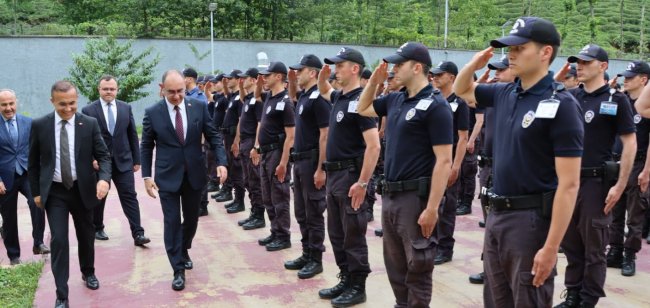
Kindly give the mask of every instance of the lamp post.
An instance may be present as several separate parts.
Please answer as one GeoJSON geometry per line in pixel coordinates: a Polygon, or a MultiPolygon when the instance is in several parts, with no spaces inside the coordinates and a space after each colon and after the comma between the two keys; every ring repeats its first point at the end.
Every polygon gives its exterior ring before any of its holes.
{"type": "Polygon", "coordinates": [[[214,61],[214,16],[213,18],[214,12],[217,8],[217,3],[210,3],[208,7],[208,8],[210,12],[210,23],[211,41],[210,39],[211,45],[211,70],[210,74],[212,74],[215,72],[214,61]]]}
{"type": "Polygon", "coordinates": [[[448,30],[449,9],[449,0],[445,0],[445,19],[444,38],[444,46],[445,50],[447,48],[448,30]]]}
{"type": "MultiPolygon", "coordinates": [[[[511,25],[512,23],[513,22],[509,20],[507,21],[501,26],[502,32],[502,37],[505,36],[505,28],[511,25]]],[[[505,49],[501,48],[501,53],[503,57],[504,54],[504,50],[505,49]]]]}

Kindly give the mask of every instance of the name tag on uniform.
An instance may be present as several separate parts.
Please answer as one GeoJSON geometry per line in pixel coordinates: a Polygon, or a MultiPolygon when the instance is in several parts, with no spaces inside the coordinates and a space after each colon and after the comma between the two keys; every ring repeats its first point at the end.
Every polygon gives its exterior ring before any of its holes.
{"type": "Polygon", "coordinates": [[[285,106],[285,102],[278,102],[276,106],[275,110],[282,111],[284,110],[285,106]]]}
{"type": "Polygon", "coordinates": [[[320,94],[318,90],[314,91],[313,91],[309,97],[309,99],[314,99],[318,98],[318,97],[320,94]]]}
{"type": "Polygon", "coordinates": [[[535,113],[535,118],[538,118],[551,119],[555,118],[557,111],[559,107],[560,101],[555,99],[549,99],[547,100],[543,100],[539,102],[537,109],[535,113]]]}
{"type": "Polygon", "coordinates": [[[457,102],[454,102],[450,103],[450,106],[452,110],[452,112],[456,112],[456,111],[458,108],[459,104],[457,102]]]}
{"type": "Polygon", "coordinates": [[[427,110],[430,105],[432,104],[433,100],[429,99],[421,99],[418,103],[415,108],[419,110],[427,110]]]}
{"type": "Polygon", "coordinates": [[[255,105],[256,101],[256,100],[254,97],[250,99],[249,104],[250,105],[255,105]]]}
{"type": "Polygon", "coordinates": [[[350,113],[357,113],[358,101],[350,101],[349,104],[347,112],[350,113]]]}
{"type": "Polygon", "coordinates": [[[617,113],[617,107],[618,107],[617,103],[613,102],[601,102],[600,108],[600,112],[599,113],[603,115],[608,115],[615,116],[617,113]]]}
{"type": "Polygon", "coordinates": [[[237,95],[235,98],[235,100],[239,100],[240,99],[240,95],[237,95]]]}

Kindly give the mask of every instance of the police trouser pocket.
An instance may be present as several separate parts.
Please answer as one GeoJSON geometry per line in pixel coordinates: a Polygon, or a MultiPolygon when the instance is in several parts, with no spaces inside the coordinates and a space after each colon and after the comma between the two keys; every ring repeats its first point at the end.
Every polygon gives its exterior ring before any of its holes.
{"type": "Polygon", "coordinates": [[[429,272],[433,270],[434,266],[434,261],[436,250],[436,245],[434,237],[426,238],[420,237],[416,239],[411,241],[412,257],[409,263],[409,271],[414,272],[429,272]]]}
{"type": "Polygon", "coordinates": [[[594,230],[588,236],[586,246],[588,250],[595,251],[593,250],[602,251],[609,242],[609,226],[611,222],[610,217],[606,217],[602,218],[593,218],[591,221],[591,226],[594,230]]]}

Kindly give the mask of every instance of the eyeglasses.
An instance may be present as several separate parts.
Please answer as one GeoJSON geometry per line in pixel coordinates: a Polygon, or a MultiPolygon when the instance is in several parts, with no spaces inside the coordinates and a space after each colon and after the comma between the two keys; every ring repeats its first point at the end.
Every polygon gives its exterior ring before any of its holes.
{"type": "Polygon", "coordinates": [[[116,92],[117,90],[117,88],[101,88],[102,91],[107,92],[116,92]]]}
{"type": "Polygon", "coordinates": [[[168,95],[180,95],[185,93],[185,89],[181,89],[175,90],[165,89],[164,92],[168,95]]]}

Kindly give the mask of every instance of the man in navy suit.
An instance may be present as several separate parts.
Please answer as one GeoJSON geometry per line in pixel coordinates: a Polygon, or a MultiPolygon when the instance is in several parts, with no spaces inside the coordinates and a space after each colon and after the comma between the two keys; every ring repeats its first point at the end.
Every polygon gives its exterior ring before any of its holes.
{"type": "Polygon", "coordinates": [[[142,165],[142,174],[147,192],[151,197],[156,198],[159,191],[164,219],[164,238],[166,251],[174,272],[172,288],[179,291],[185,288],[185,269],[193,269],[193,264],[188,253],[196,232],[202,192],[207,180],[207,172],[202,150],[202,135],[215,151],[217,173],[222,183],[227,179],[227,162],[225,150],[221,135],[213,125],[206,104],[184,96],[186,88],[182,73],[174,69],[163,73],[161,89],[164,99],[146,109],[144,118],[141,147],[142,165]],[[155,179],[152,179],[152,161],[154,148],[156,148],[155,179]],[[184,220],[181,224],[181,212],[184,220]]]}
{"type": "MultiPolygon", "coordinates": [[[[97,119],[105,143],[112,158],[112,180],[117,190],[122,209],[128,220],[135,246],[141,246],[151,241],[144,235],[144,230],[141,225],[140,212],[134,181],[134,173],[140,170],[140,157],[138,136],[135,123],[130,105],[115,99],[119,89],[116,79],[112,76],[105,75],[100,79],[98,87],[100,99],[82,108],[82,113],[97,119]]],[[[106,198],[104,198],[94,210],[95,240],[109,240],[104,230],[103,220],[106,198]]]]}
{"type": "Polygon", "coordinates": [[[31,119],[27,117],[17,114],[17,101],[15,93],[8,89],[1,89],[0,94],[0,111],[3,120],[0,129],[0,211],[3,218],[5,235],[3,239],[11,265],[20,264],[20,248],[18,236],[17,209],[17,201],[19,192],[26,198],[30,211],[32,223],[32,236],[34,240],[33,250],[34,254],[42,254],[49,253],[49,249],[43,242],[45,223],[45,215],[43,209],[37,208],[33,201],[27,175],[28,141],[31,129],[31,119]]]}

